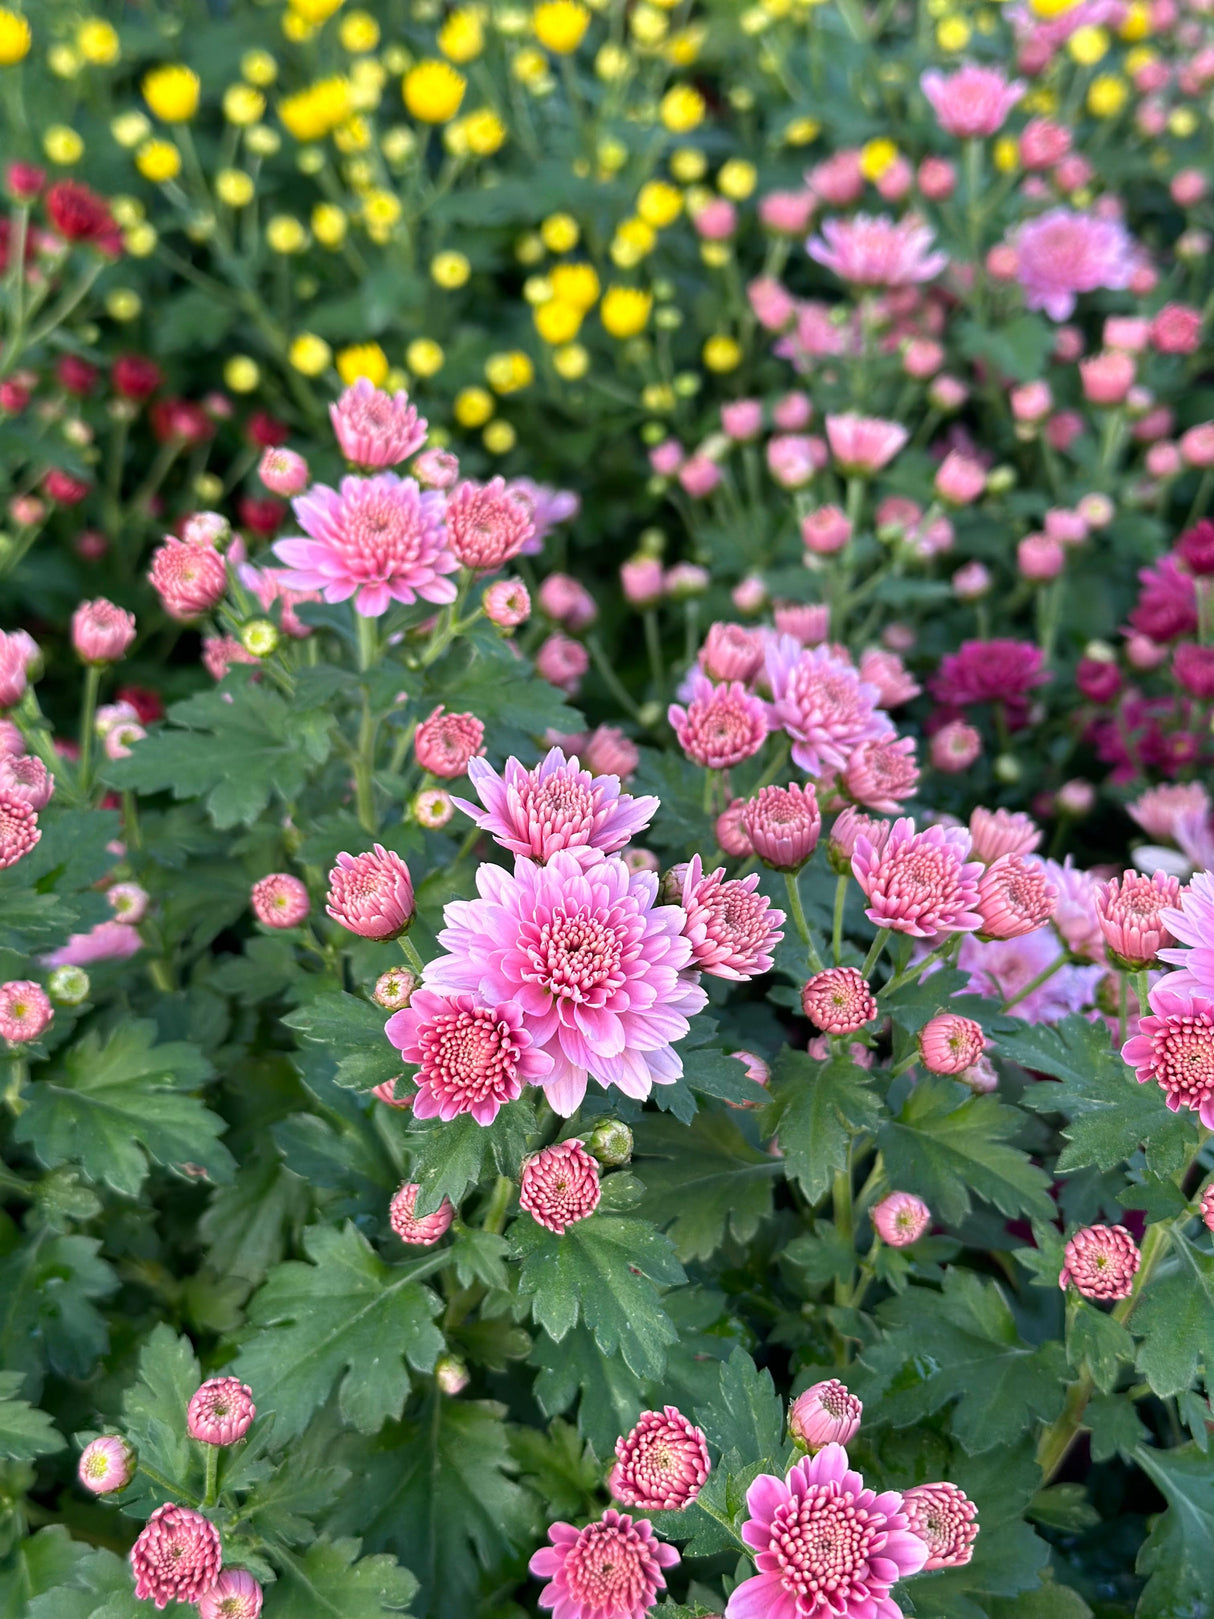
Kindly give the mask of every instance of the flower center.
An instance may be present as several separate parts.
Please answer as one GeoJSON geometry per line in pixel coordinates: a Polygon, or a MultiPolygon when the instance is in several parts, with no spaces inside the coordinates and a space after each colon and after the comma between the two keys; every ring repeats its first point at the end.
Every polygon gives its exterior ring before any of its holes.
{"type": "Polygon", "coordinates": [[[579,914],[572,916],[555,916],[539,928],[538,937],[528,950],[532,969],[525,976],[558,998],[583,1003],[604,1004],[609,994],[624,984],[621,941],[615,930],[593,915],[579,914]]]}
{"type": "Polygon", "coordinates": [[[566,1561],[565,1570],[571,1596],[588,1611],[602,1610],[608,1613],[630,1613],[638,1608],[645,1591],[638,1560],[629,1547],[620,1540],[618,1530],[609,1525],[593,1524],[585,1530],[581,1541],[570,1553],[566,1561]]]}
{"type": "Polygon", "coordinates": [[[804,1497],[781,1506],[773,1519],[771,1545],[785,1591],[803,1598],[816,1598],[822,1593],[834,1599],[830,1607],[841,1612],[840,1600],[867,1597],[868,1556],[881,1536],[870,1523],[867,1511],[856,1506],[854,1497],[833,1482],[815,1487],[804,1497]]]}

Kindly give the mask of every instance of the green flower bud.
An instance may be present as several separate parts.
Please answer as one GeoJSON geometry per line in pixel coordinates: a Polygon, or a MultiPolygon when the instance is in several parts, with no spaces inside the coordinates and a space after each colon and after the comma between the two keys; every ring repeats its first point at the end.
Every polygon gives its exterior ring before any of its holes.
{"type": "Polygon", "coordinates": [[[240,639],[246,651],[259,658],[269,657],[277,648],[280,641],[280,634],[277,628],[270,620],[259,619],[250,622],[242,628],[240,639]]]}
{"type": "Polygon", "coordinates": [[[593,1130],[587,1142],[588,1151],[604,1166],[613,1167],[624,1165],[630,1161],[633,1148],[633,1136],[629,1127],[618,1119],[609,1118],[601,1121],[593,1130]]]}
{"type": "Polygon", "coordinates": [[[48,981],[48,989],[51,999],[59,1004],[67,1006],[77,1006],[86,1001],[90,991],[90,980],[88,975],[82,968],[75,966],[61,966],[53,971],[48,981]]]}

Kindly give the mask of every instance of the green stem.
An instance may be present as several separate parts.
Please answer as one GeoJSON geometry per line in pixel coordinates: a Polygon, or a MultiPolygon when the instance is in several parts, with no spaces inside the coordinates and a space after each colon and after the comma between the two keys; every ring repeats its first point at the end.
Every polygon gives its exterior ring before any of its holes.
{"type": "Polygon", "coordinates": [[[13,1054],[10,1059],[10,1078],[4,1094],[4,1103],[14,1116],[20,1114],[27,1104],[22,1094],[28,1075],[26,1059],[21,1054],[13,1054]]]}
{"type": "Polygon", "coordinates": [[[838,966],[841,962],[844,912],[849,878],[845,874],[837,877],[833,911],[832,940],[832,957],[834,965],[838,966]]]}
{"type": "Polygon", "coordinates": [[[822,970],[822,962],[810,932],[799,889],[798,875],[793,872],[784,872],[784,877],[792,919],[805,945],[810,969],[815,973],[822,970]]]}
{"type": "Polygon", "coordinates": [[[644,631],[652,679],[656,695],[660,701],[664,697],[665,687],[665,673],[661,642],[660,629],[656,610],[648,607],[643,614],[644,631]]]}
{"type": "Polygon", "coordinates": [[[1136,975],[1136,985],[1140,1017],[1148,1015],[1149,1009],[1149,996],[1150,986],[1149,973],[1147,969],[1140,969],[1136,975]]]}
{"type": "Polygon", "coordinates": [[[888,981],[883,987],[879,994],[884,995],[899,989],[906,983],[918,980],[929,966],[944,959],[956,949],[964,935],[954,934],[919,962],[915,963],[888,981]]]}
{"type": "Polygon", "coordinates": [[[218,1498],[218,1477],[219,1447],[211,1444],[205,1444],[205,1488],[201,1505],[204,1509],[214,1507],[218,1498]]]}
{"type": "MultiPolygon", "coordinates": [[[[356,797],[356,811],[360,824],[371,834],[377,830],[374,789],[374,763],[376,727],[370,704],[370,697],[364,682],[359,730],[354,765],[356,797]]],[[[376,621],[355,612],[359,672],[365,675],[375,663],[378,651],[376,621]]]]}
{"type": "Polygon", "coordinates": [[[399,937],[398,942],[410,970],[420,976],[424,969],[424,964],[416,948],[406,934],[399,937]]]}
{"type": "Polygon", "coordinates": [[[79,733],[79,778],[81,794],[87,794],[91,780],[91,768],[94,740],[94,722],[102,670],[100,665],[90,664],[86,667],[79,733]]]}
{"type": "Polygon", "coordinates": [[[496,1179],[491,1197],[482,1225],[483,1230],[500,1235],[504,1225],[507,1211],[514,1189],[514,1181],[509,1177],[500,1174],[496,1179]]]}
{"type": "Polygon", "coordinates": [[[865,979],[869,979],[879,958],[883,951],[890,936],[890,929],[882,928],[878,932],[871,945],[861,970],[861,974],[865,979]]]}
{"type": "Polygon", "coordinates": [[[641,723],[641,716],[639,707],[623,685],[611,664],[596,636],[587,637],[586,646],[596,669],[613,696],[630,715],[634,721],[641,723]]]}
{"type": "Polygon", "coordinates": [[[1013,996],[1005,1001],[1001,1010],[1006,1013],[1025,999],[1057,972],[1069,959],[1069,952],[1064,949],[1052,963],[1036,975],[1013,996]]]}
{"type": "Polygon", "coordinates": [[[171,1481],[140,1458],[137,1463],[137,1471],[143,1474],[165,1492],[180,1499],[188,1499],[188,1493],[179,1485],[171,1481]]]}

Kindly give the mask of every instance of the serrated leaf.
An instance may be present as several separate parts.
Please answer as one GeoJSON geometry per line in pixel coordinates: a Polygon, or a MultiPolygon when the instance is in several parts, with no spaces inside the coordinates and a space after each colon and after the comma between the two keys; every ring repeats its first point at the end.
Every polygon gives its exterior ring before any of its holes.
{"type": "Polygon", "coordinates": [[[1208,1458],[1192,1445],[1167,1452],[1141,1445],[1134,1453],[1137,1462],[1167,1499],[1167,1510],[1154,1519],[1149,1536],[1138,1554],[1137,1571],[1149,1577],[1136,1607],[1136,1619],[1197,1619],[1208,1610],[1209,1596],[1214,1587],[1214,1471],[1208,1458]]]}
{"type": "Polygon", "coordinates": [[[310,1204],[307,1184],[286,1168],[272,1151],[242,1164],[230,1184],[215,1191],[199,1225],[199,1235],[208,1247],[210,1267],[227,1278],[237,1277],[253,1287],[263,1281],[270,1267],[282,1258],[291,1234],[301,1227],[310,1204]]]}
{"type": "Polygon", "coordinates": [[[1097,1388],[1106,1393],[1112,1390],[1117,1381],[1120,1365],[1133,1362],[1134,1355],[1134,1341],[1128,1329],[1111,1315],[1098,1310],[1082,1299],[1073,1307],[1068,1324],[1067,1339],[1067,1353],[1071,1366],[1077,1371],[1087,1368],[1097,1388]]]}
{"type": "Polygon", "coordinates": [[[549,1417],[568,1411],[577,1401],[577,1426],[601,1456],[611,1455],[617,1437],[630,1430],[644,1405],[644,1385],[620,1357],[608,1358],[599,1351],[591,1332],[578,1325],[559,1344],[542,1333],[531,1350],[530,1361],[541,1368],[534,1385],[534,1394],[544,1414],[549,1417]]]}
{"type": "Polygon", "coordinates": [[[1128,1459],[1137,1445],[1147,1438],[1147,1432],[1137,1417],[1133,1401],[1123,1394],[1097,1395],[1090,1400],[1084,1415],[1084,1424],[1090,1432],[1091,1452],[1094,1462],[1104,1462],[1119,1454],[1128,1459]]]}
{"type": "Polygon", "coordinates": [[[52,1525],[23,1540],[12,1557],[0,1569],[0,1619],[89,1619],[89,1609],[74,1603],[76,1595],[90,1601],[83,1593],[69,1590],[83,1564],[93,1553],[93,1547],[72,1538],[62,1525],[52,1525]]]}
{"type": "Polygon", "coordinates": [[[445,1123],[439,1119],[413,1122],[404,1139],[410,1155],[410,1178],[419,1186],[416,1209],[419,1214],[436,1211],[446,1196],[457,1208],[468,1188],[478,1183],[490,1154],[500,1173],[516,1179],[529,1135],[536,1129],[534,1105],[525,1096],[501,1108],[490,1126],[480,1125],[469,1113],[445,1123]]]}
{"type": "Polygon", "coordinates": [[[765,1132],[778,1134],[786,1174],[796,1179],[810,1203],[817,1202],[830,1187],[833,1176],[846,1165],[849,1143],[856,1132],[875,1129],[880,1116],[880,1103],[864,1071],[847,1056],[835,1056],[823,1063],[816,1062],[806,1053],[785,1046],[774,1063],[771,1089],[773,1102],[764,1119],[765,1132]]]}
{"type": "MultiPolygon", "coordinates": [[[[197,1445],[188,1438],[184,1421],[188,1402],[202,1380],[200,1365],[189,1340],[174,1333],[166,1323],[159,1323],[139,1350],[138,1380],[125,1391],[123,1399],[123,1430],[142,1458],[165,1477],[187,1486],[202,1484],[203,1476],[197,1445]]],[[[174,1498],[138,1474],[125,1501],[137,1499],[135,1491],[148,1498],[138,1502],[147,1511],[174,1498]]]]}
{"type": "Polygon", "coordinates": [[[63,1449],[65,1442],[47,1413],[18,1396],[25,1379],[22,1372],[0,1372],[0,1457],[16,1461],[26,1461],[63,1449]]]}
{"type": "Polygon", "coordinates": [[[1153,1276],[1143,1292],[1133,1319],[1135,1333],[1142,1337],[1137,1364],[1156,1393],[1164,1397],[1177,1394],[1191,1386],[1199,1366],[1204,1366],[1208,1376],[1214,1368],[1214,1258],[1196,1249],[1178,1232],[1171,1237],[1178,1263],[1171,1271],[1153,1276]]]}
{"type": "Polygon", "coordinates": [[[591,1514],[603,1481],[604,1465],[598,1461],[592,1446],[570,1424],[556,1417],[545,1431],[532,1427],[513,1426],[508,1431],[508,1441],[511,1453],[519,1467],[523,1481],[535,1492],[549,1515],[567,1521],[591,1514]]]}
{"type": "Polygon", "coordinates": [[[316,1540],[303,1554],[283,1557],[280,1578],[267,1588],[263,1611],[267,1619],[394,1619],[406,1613],[418,1587],[414,1575],[388,1555],[360,1556],[360,1539],[316,1540]]]}
{"type": "Polygon", "coordinates": [[[735,1121],[724,1113],[700,1112],[688,1128],[669,1118],[644,1114],[634,1129],[634,1159],[646,1189],[638,1212],[667,1229],[681,1260],[707,1259],[724,1240],[727,1229],[737,1241],[748,1242],[772,1208],[773,1183],[781,1172],[780,1163],[748,1142],[735,1121]]]}
{"type": "Polygon", "coordinates": [[[85,1377],[108,1346],[108,1328],[94,1301],[109,1297],[118,1288],[118,1278],[107,1262],[100,1257],[100,1241],[79,1235],[53,1235],[46,1227],[0,1260],[0,1298],[5,1301],[0,1317],[0,1362],[9,1370],[21,1369],[32,1377],[28,1390],[36,1397],[42,1373],[47,1366],[63,1375],[85,1377]]]}

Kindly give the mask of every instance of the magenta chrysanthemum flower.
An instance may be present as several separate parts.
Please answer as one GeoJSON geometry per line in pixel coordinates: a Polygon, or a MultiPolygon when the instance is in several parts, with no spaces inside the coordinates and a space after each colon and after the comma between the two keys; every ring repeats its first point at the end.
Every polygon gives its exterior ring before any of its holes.
{"type": "Polygon", "coordinates": [[[872,216],[860,213],[848,218],[830,218],[821,222],[820,235],[809,239],[806,245],[809,256],[844,280],[856,286],[892,288],[910,286],[933,279],[948,265],[948,254],[931,251],[935,234],[925,223],[912,217],[896,220],[886,215],[872,216]]]}
{"type": "Polygon", "coordinates": [[[792,757],[798,766],[814,777],[844,767],[851,752],[865,741],[893,735],[893,727],[878,706],[878,689],[862,680],[855,668],[825,645],[805,650],[792,637],[780,637],[768,650],[766,666],[772,694],[771,712],[774,723],[784,729],[793,742],[792,757]]]}
{"type": "Polygon", "coordinates": [[[133,1478],[136,1467],[136,1453],[123,1437],[115,1435],[104,1435],[93,1440],[83,1449],[78,1466],[78,1478],[82,1485],[94,1494],[107,1494],[124,1488],[133,1478]]]}
{"type": "Polygon", "coordinates": [[[212,1523],[199,1512],[171,1503],[155,1509],[130,1551],[130,1561],[135,1579],[135,1597],[140,1600],[152,1599],[157,1609],[164,1609],[170,1601],[196,1603],[216,1582],[221,1568],[222,1552],[219,1534],[212,1523]]]}
{"type": "Polygon", "coordinates": [[[406,1183],[401,1186],[392,1198],[389,1209],[389,1219],[392,1228],[401,1241],[411,1246],[429,1247],[437,1243],[449,1228],[454,1218],[455,1209],[445,1196],[438,1209],[431,1214],[420,1216],[415,1215],[416,1200],[421,1187],[415,1183],[406,1183]]]}
{"type": "Polygon", "coordinates": [[[1064,1254],[1064,1265],[1059,1278],[1059,1286],[1064,1291],[1071,1282],[1084,1297],[1095,1301],[1123,1299],[1132,1292],[1134,1278],[1139,1268],[1141,1256],[1130,1232],[1123,1226],[1094,1225],[1080,1230],[1067,1242],[1064,1254]]]}
{"type": "Polygon", "coordinates": [[[694,1501],[707,1478],[711,1466],[705,1434],[673,1405],[666,1405],[662,1411],[643,1411],[629,1434],[618,1439],[615,1447],[616,1461],[607,1480],[611,1495],[623,1504],[645,1510],[681,1510],[694,1501]]]}
{"type": "Polygon", "coordinates": [[[352,856],[342,851],[330,872],[326,907],[327,915],[361,937],[381,940],[395,938],[409,927],[414,911],[413,887],[408,867],[399,855],[376,844],[371,851],[352,856]]]}
{"type": "Polygon", "coordinates": [[[529,771],[514,757],[507,760],[501,777],[487,762],[474,758],[467,769],[472,786],[484,809],[458,798],[453,802],[502,847],[518,855],[544,862],[561,849],[588,847],[612,854],[647,826],[661,803],[655,796],[635,797],[622,793],[616,775],[593,775],[555,746],[538,765],[529,771]]]}
{"type": "Polygon", "coordinates": [[[519,858],[512,873],[486,862],[477,872],[478,900],[449,902],[439,943],[449,953],[426,966],[425,986],[443,991],[472,991],[487,1006],[514,999],[522,1006],[535,1046],[552,1056],[553,1068],[543,1087],[555,1110],[567,1116],[579,1106],[589,1077],[641,1100],[655,1083],[670,1083],[681,1075],[683,1063],[671,1046],[688,1032],[688,1018],[704,1006],[706,992],[680,974],[691,964],[691,944],[682,935],[686,916],[677,906],[657,906],[657,877],[651,872],[631,872],[621,858],[587,848],[556,851],[544,867],[519,858]]]}
{"type": "Polygon", "coordinates": [[[1044,659],[1041,649],[1033,643],[1002,639],[963,642],[959,650],[944,657],[936,674],[929,683],[932,695],[942,704],[956,708],[987,702],[1003,704],[1010,725],[1021,726],[1027,718],[1029,692],[1050,678],[1043,668],[1044,659]]]}
{"type": "Polygon", "coordinates": [[[913,818],[903,817],[894,822],[883,848],[878,851],[863,835],[857,839],[851,868],[870,903],[865,915],[878,926],[916,937],[928,937],[941,932],[976,931],[983,921],[977,909],[979,880],[983,870],[981,863],[969,860],[969,835],[962,829],[933,825],[918,833],[913,818]]]}
{"type": "Polygon", "coordinates": [[[880,470],[894,459],[907,442],[910,435],[902,424],[849,412],[825,417],[826,434],[832,455],[842,471],[853,474],[870,475],[880,470]]]}
{"type": "Polygon", "coordinates": [[[1110,953],[1119,964],[1132,971],[1151,966],[1170,937],[1166,919],[1181,898],[1179,879],[1158,870],[1150,877],[1133,870],[1126,870],[1121,879],[1112,879],[1096,892],[1096,909],[1100,927],[1110,953]]]}
{"type": "Polygon", "coordinates": [[[978,806],[971,814],[969,825],[973,857],[987,864],[1006,854],[1026,855],[1035,850],[1040,843],[1042,834],[1036,824],[1027,814],[1000,809],[992,811],[978,806]]]}
{"type": "Polygon", "coordinates": [[[54,792],[55,778],[47,769],[42,760],[35,755],[18,754],[0,756],[0,789],[26,802],[34,812],[39,812],[47,806],[54,792]]]}
{"type": "Polygon", "coordinates": [[[51,1023],[54,1013],[48,997],[40,985],[32,981],[16,980],[0,984],[0,1037],[14,1044],[36,1041],[51,1023]]]}
{"type": "Polygon", "coordinates": [[[601,1193],[598,1163],[578,1138],[571,1138],[543,1149],[524,1161],[520,1181],[520,1207],[540,1225],[560,1235],[569,1225],[587,1218],[599,1204],[601,1193]]]}
{"type": "Polygon", "coordinates": [[[251,1389],[234,1377],[220,1377],[205,1381],[190,1399],[187,1409],[187,1430],[192,1438],[214,1446],[229,1446],[244,1437],[256,1416],[251,1389]]]}
{"type": "Polygon", "coordinates": [[[929,1555],[923,1566],[924,1572],[942,1568],[966,1566],[971,1560],[979,1529],[977,1508],[957,1485],[947,1482],[938,1482],[913,1487],[904,1493],[903,1508],[910,1531],[925,1543],[929,1555]]]}
{"type": "Polygon", "coordinates": [[[710,769],[730,768],[756,753],[763,744],[769,728],[767,707],[763,701],[749,692],[739,681],[714,685],[697,666],[686,683],[689,694],[687,707],[672,703],[668,709],[668,719],[686,756],[695,763],[710,769]]]}
{"type": "Polygon", "coordinates": [[[246,1570],[224,1570],[215,1585],[199,1599],[197,1604],[199,1619],[258,1619],[262,1609],[263,1592],[259,1583],[246,1570]]]}
{"type": "Polygon", "coordinates": [[[209,611],[221,601],[227,588],[227,570],[223,557],[208,545],[195,544],[169,537],[154,551],[148,576],[166,612],[176,620],[184,622],[194,619],[209,611]]]}
{"type": "Polygon", "coordinates": [[[772,907],[767,897],[756,892],[759,879],[756,872],[741,880],[729,880],[723,867],[705,877],[699,854],[688,865],[682,887],[682,904],[686,917],[682,933],[691,942],[692,966],[712,975],[741,982],[773,969],[772,951],[782,938],[783,912],[772,907]]]}
{"type": "Polygon", "coordinates": [[[750,1516],[741,1529],[742,1539],[753,1550],[756,1575],[736,1588],[728,1600],[726,1619],[898,1619],[901,1612],[888,1596],[896,1581],[921,1569],[928,1548],[909,1530],[898,1491],[874,1492],[850,1466],[845,1448],[833,1443],[793,1464],[783,1480],[773,1475],[759,1475],[746,1494],[750,1516]]]}
{"type": "Polygon", "coordinates": [[[813,1454],[831,1444],[846,1446],[859,1430],[863,1409],[862,1401],[850,1392],[840,1380],[832,1378],[815,1384],[801,1393],[791,1404],[788,1415],[789,1435],[802,1450],[813,1454]]]}
{"type": "Polygon", "coordinates": [[[251,889],[251,906],[258,921],[271,928],[293,928],[308,916],[310,902],[306,886],[300,879],[289,873],[272,873],[256,882],[251,889]]]}
{"type": "Polygon", "coordinates": [[[1017,275],[1029,309],[1043,309],[1053,320],[1067,320],[1075,309],[1077,294],[1101,289],[1120,290],[1129,286],[1137,261],[1135,245],[1122,224],[1116,220],[1056,207],[1025,223],[1016,235],[1017,275]]]}
{"type": "Polygon", "coordinates": [[[447,713],[441,704],[417,728],[414,737],[414,749],[418,764],[425,770],[443,779],[453,779],[464,774],[471,760],[483,752],[484,724],[471,712],[447,713]]]}
{"type": "Polygon", "coordinates": [[[420,988],[413,993],[409,1006],[389,1019],[384,1032],[406,1060],[417,1065],[418,1090],[412,1105],[418,1118],[440,1117],[445,1123],[466,1112],[481,1125],[490,1125],[502,1106],[520,1097],[524,1084],[540,1084],[553,1065],[547,1053],[535,1050],[520,1005],[509,1000],[492,1007],[480,1006],[469,993],[448,997],[420,988]]]}
{"type": "Polygon", "coordinates": [[[374,387],[364,376],[346,390],[338,401],[329,406],[330,419],[342,453],[349,462],[366,470],[378,470],[399,464],[424,444],[428,424],[409,402],[404,390],[391,395],[374,387]]]}
{"type": "Polygon", "coordinates": [[[1052,918],[1060,891],[1049,880],[1041,863],[1030,863],[1018,854],[1002,854],[987,867],[978,882],[978,910],[982,918],[981,936],[986,939],[1011,939],[1033,931],[1052,918]]]}
{"type": "Polygon", "coordinates": [[[422,491],[414,479],[403,479],[392,472],[369,478],[346,477],[337,491],[319,483],[292,503],[306,537],[281,538],[272,549],[287,566],[282,582],[296,590],[319,590],[326,601],[336,604],[354,597],[357,612],[366,618],[382,616],[392,601],[412,603],[419,597],[433,603],[449,603],[456,598],[456,584],[446,576],[459,567],[448,547],[443,523],[445,498],[436,491],[422,491]]]}
{"type": "Polygon", "coordinates": [[[831,1034],[852,1034],[876,1017],[878,1008],[868,981],[857,969],[850,967],[832,967],[815,974],[802,988],[801,1003],[804,1014],[820,1031],[831,1034]]]}
{"type": "Polygon", "coordinates": [[[447,496],[446,523],[448,544],[461,566],[480,572],[496,570],[522,551],[535,532],[532,507],[499,476],[483,485],[465,479],[447,496]]]}
{"type": "Polygon", "coordinates": [[[855,801],[866,808],[889,814],[897,814],[903,802],[913,796],[918,785],[920,771],[915,756],[915,738],[909,736],[896,739],[883,738],[862,742],[850,756],[842,775],[842,785],[855,801]]]}
{"type": "Polygon", "coordinates": [[[655,1539],[649,1520],[637,1520],[609,1508],[600,1519],[579,1530],[563,1521],[552,1524],[547,1533],[552,1546],[539,1549],[528,1564],[532,1574],[548,1581],[539,1596],[539,1606],[553,1610],[554,1619],[644,1619],[666,1585],[663,1570],[680,1562],[676,1549],[655,1539]]]}
{"type": "Polygon", "coordinates": [[[1214,999],[1214,874],[1200,871],[1180,893],[1177,907],[1162,913],[1161,919],[1179,946],[1161,949],[1158,953],[1160,959],[1178,968],[1166,981],[1170,988],[1184,988],[1214,999]]]}
{"type": "Polygon", "coordinates": [[[946,133],[961,139],[986,138],[996,133],[1004,124],[1011,110],[1024,94],[1027,85],[1019,80],[1009,82],[1000,69],[967,63],[949,76],[930,69],[920,76],[920,86],[935,113],[940,126],[946,133]]]}
{"type": "Polygon", "coordinates": [[[1155,1080],[1164,1092],[1168,1109],[1176,1111],[1183,1107],[1196,1112],[1207,1129],[1214,1129],[1214,1001],[1173,987],[1174,974],[1155,987],[1149,994],[1150,1014],[1139,1018],[1137,1033],[1122,1046],[1122,1057],[1135,1071],[1139,1084],[1155,1080]]]}
{"type": "Polygon", "coordinates": [[[817,843],[821,826],[821,817],[814,788],[794,783],[787,787],[767,786],[743,806],[741,826],[755,854],[768,865],[779,871],[796,871],[808,860],[817,843]]]}
{"type": "Polygon", "coordinates": [[[931,1224],[931,1211],[925,1202],[913,1194],[894,1190],[872,1209],[870,1217],[877,1233],[886,1244],[895,1247],[909,1246],[920,1238],[931,1224]]]}
{"type": "Polygon", "coordinates": [[[976,1064],[986,1047],[985,1033],[976,1021],[959,1015],[944,1013],[931,1018],[918,1034],[918,1047],[920,1058],[929,1071],[939,1074],[959,1074],[976,1064]]]}

